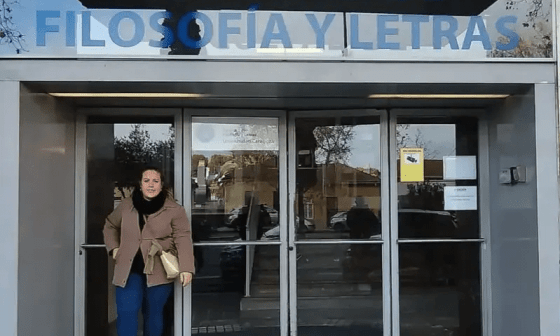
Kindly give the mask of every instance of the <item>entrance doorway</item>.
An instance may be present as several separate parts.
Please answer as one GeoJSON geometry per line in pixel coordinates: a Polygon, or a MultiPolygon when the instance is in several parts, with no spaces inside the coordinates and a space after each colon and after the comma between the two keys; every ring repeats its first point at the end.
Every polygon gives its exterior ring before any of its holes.
{"type": "Polygon", "coordinates": [[[174,110],[145,119],[132,116],[89,115],[84,122],[83,132],[87,175],[86,233],[81,248],[88,256],[77,279],[88,284],[81,287],[88,313],[102,306],[107,311],[96,317],[87,313],[83,335],[101,334],[88,326],[111,325],[113,320],[109,265],[101,241],[95,239],[100,224],[110,209],[102,211],[99,201],[102,180],[111,203],[126,193],[125,182],[117,177],[119,164],[140,165],[149,163],[127,155],[124,163],[116,159],[119,141],[117,129],[122,125],[132,130],[122,135],[132,139],[131,131],[140,130],[156,143],[151,124],[166,128],[173,138],[167,145],[174,150],[152,156],[168,167],[176,197],[185,207],[191,219],[195,251],[197,274],[192,285],[184,289],[177,286],[170,312],[169,335],[216,333],[226,335],[482,335],[484,259],[481,249],[485,241],[479,204],[481,160],[480,121],[477,117],[435,110],[419,115],[406,111],[364,110],[287,112],[281,111],[174,110]],[[91,272],[104,268],[109,271],[103,274],[91,272]]]}

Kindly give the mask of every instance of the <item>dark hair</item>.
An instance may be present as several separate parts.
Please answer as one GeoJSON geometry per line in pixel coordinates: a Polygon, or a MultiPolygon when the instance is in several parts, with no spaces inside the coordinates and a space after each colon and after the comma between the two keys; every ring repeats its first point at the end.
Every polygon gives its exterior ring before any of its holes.
{"type": "Polygon", "coordinates": [[[173,200],[173,195],[166,182],[164,173],[163,172],[160,168],[153,166],[147,166],[141,170],[138,177],[135,188],[139,191],[141,190],[140,186],[141,186],[143,174],[147,171],[153,171],[157,172],[160,176],[160,178],[162,185],[162,189],[161,193],[164,193],[168,198],[172,198],[173,200]]]}

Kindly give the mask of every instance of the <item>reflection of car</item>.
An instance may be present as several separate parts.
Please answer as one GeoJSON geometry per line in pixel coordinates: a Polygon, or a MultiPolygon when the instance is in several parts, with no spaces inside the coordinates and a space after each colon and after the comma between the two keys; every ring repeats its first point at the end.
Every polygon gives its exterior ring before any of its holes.
{"type": "MultiPolygon", "coordinates": [[[[278,225],[279,219],[279,215],[277,210],[271,207],[264,204],[261,204],[262,209],[263,209],[269,214],[271,222],[270,224],[273,226],[278,225]]],[[[242,213],[242,211],[243,207],[239,207],[231,210],[229,214],[226,219],[226,226],[231,227],[232,227],[234,222],[242,213]]]]}
{"type": "Polygon", "coordinates": [[[275,226],[278,225],[279,221],[279,215],[278,210],[266,205],[263,205],[264,208],[268,213],[270,217],[271,221],[271,225],[275,226]]]}
{"type": "MultiPolygon", "coordinates": [[[[416,209],[399,209],[398,216],[399,238],[419,238],[454,237],[457,226],[455,218],[453,214],[447,211],[439,211],[416,209]]],[[[349,229],[347,225],[347,212],[339,212],[332,216],[328,223],[329,228],[339,232],[347,231],[349,229]]],[[[371,238],[380,238],[380,235],[375,235],[371,238]]]]}
{"type": "Polygon", "coordinates": [[[234,220],[238,218],[242,211],[242,207],[238,207],[231,210],[229,215],[226,219],[226,226],[231,227],[234,220]]]}
{"type": "MultiPolygon", "coordinates": [[[[401,281],[410,282],[427,281],[437,284],[450,283],[456,280],[454,272],[457,255],[457,245],[450,243],[430,243],[424,244],[418,243],[401,245],[399,249],[399,262],[401,281]]],[[[398,217],[399,238],[457,238],[457,225],[454,214],[447,211],[439,211],[415,209],[400,209],[398,217]]],[[[343,261],[345,277],[350,278],[358,278],[377,270],[381,267],[379,263],[381,259],[381,244],[356,244],[349,248],[343,261]]],[[[370,239],[381,239],[381,234],[370,236],[370,239]]]]}
{"type": "Polygon", "coordinates": [[[338,232],[346,231],[347,227],[347,223],[346,225],[347,219],[347,212],[339,212],[334,215],[333,215],[328,223],[328,228],[330,228],[338,232]]]}
{"type": "Polygon", "coordinates": [[[457,225],[454,215],[447,211],[438,211],[414,209],[399,209],[399,238],[450,238],[455,237],[456,233],[457,225]]]}
{"type": "Polygon", "coordinates": [[[315,228],[316,228],[314,223],[308,219],[304,219],[304,226],[302,227],[299,226],[300,221],[298,216],[297,215],[295,219],[296,231],[300,233],[311,232],[315,230],[315,228]]]}
{"type": "MultiPolygon", "coordinates": [[[[246,262],[245,256],[246,246],[242,245],[225,246],[220,253],[220,268],[222,272],[222,277],[225,282],[234,284],[234,286],[242,286],[243,282],[244,282],[246,262]]],[[[264,232],[260,238],[261,241],[276,241],[280,239],[280,226],[277,225],[272,228],[264,232]]],[[[307,232],[313,231],[316,225],[307,219],[304,220],[305,225],[303,230],[300,231],[296,225],[296,231],[300,232],[307,232]]],[[[241,243],[242,239],[235,240],[241,243]]],[[[296,223],[299,223],[297,216],[296,218],[296,223]]]]}

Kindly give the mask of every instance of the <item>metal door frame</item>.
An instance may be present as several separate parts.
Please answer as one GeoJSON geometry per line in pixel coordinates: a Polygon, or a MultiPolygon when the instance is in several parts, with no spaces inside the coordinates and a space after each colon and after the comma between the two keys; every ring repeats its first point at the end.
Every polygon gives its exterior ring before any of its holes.
{"type": "MultiPolygon", "coordinates": [[[[397,118],[402,116],[407,117],[416,117],[420,120],[424,117],[441,117],[468,116],[478,118],[478,164],[477,169],[478,175],[479,215],[480,237],[476,239],[452,239],[454,243],[467,242],[480,242],[480,272],[482,335],[492,335],[491,270],[490,246],[491,242],[490,235],[490,208],[489,143],[488,123],[485,116],[486,110],[482,108],[474,109],[448,108],[421,109],[407,108],[397,108],[388,110],[389,120],[389,152],[390,172],[394,172],[390,175],[390,200],[391,204],[390,211],[391,230],[392,234],[390,244],[391,252],[392,312],[392,322],[393,336],[400,336],[400,299],[399,266],[398,225],[397,161],[397,151],[396,136],[397,118]]],[[[446,241],[446,239],[433,239],[430,241],[446,241]]]]}
{"type": "MultiPolygon", "coordinates": [[[[176,134],[175,147],[175,196],[187,211],[187,216],[191,219],[191,184],[182,182],[189,180],[191,175],[192,135],[192,116],[232,117],[277,117],[279,121],[279,162],[280,238],[280,328],[282,336],[297,336],[297,245],[339,243],[348,241],[327,242],[323,241],[296,242],[294,225],[288,225],[295,216],[296,166],[295,119],[302,117],[316,117],[353,116],[380,116],[380,140],[381,188],[381,197],[383,297],[383,336],[400,336],[398,261],[398,249],[396,232],[398,216],[396,185],[396,121],[398,116],[475,116],[479,118],[479,185],[481,238],[477,240],[481,242],[481,303],[483,335],[491,335],[492,327],[490,269],[489,176],[489,165],[488,128],[483,109],[458,109],[454,108],[373,110],[373,109],[303,111],[260,110],[168,108],[81,108],[77,110],[75,143],[76,155],[75,193],[75,292],[74,301],[75,307],[74,334],[80,336],[85,334],[85,249],[105,246],[85,245],[86,196],[87,170],[86,135],[87,117],[91,115],[123,117],[154,116],[173,116],[176,134]]],[[[177,281],[175,287],[175,336],[191,335],[191,287],[182,288],[177,281]]]]}
{"type": "MultiPolygon", "coordinates": [[[[207,109],[183,108],[183,146],[184,158],[183,181],[190,181],[192,171],[190,162],[192,157],[192,117],[217,117],[232,118],[265,117],[278,118],[279,160],[278,164],[279,174],[279,211],[280,241],[263,243],[257,242],[244,242],[245,245],[263,245],[272,246],[277,245],[279,249],[280,267],[279,281],[280,289],[280,336],[288,335],[288,250],[288,240],[286,227],[288,222],[286,214],[288,205],[287,201],[288,195],[287,181],[288,177],[286,135],[287,130],[286,121],[286,112],[282,110],[223,109],[207,109]]],[[[192,296],[191,285],[183,293],[183,336],[191,336],[192,296]]],[[[183,183],[184,202],[188,219],[192,221],[192,202],[191,183],[183,183]]],[[[215,243],[195,243],[195,246],[215,246],[215,243]]],[[[217,244],[220,245],[241,245],[237,242],[217,244]]]]}
{"type": "MultiPolygon", "coordinates": [[[[74,299],[74,336],[85,336],[85,303],[86,257],[87,249],[94,248],[105,248],[105,244],[86,244],[86,229],[87,209],[86,205],[87,197],[87,120],[87,116],[121,117],[173,117],[175,129],[175,152],[174,183],[175,197],[181,205],[184,199],[182,194],[183,186],[182,174],[183,162],[183,124],[181,108],[78,108],[76,116],[75,151],[76,155],[75,166],[75,232],[74,236],[75,250],[74,262],[75,266],[74,299]]],[[[182,327],[183,291],[179,282],[175,280],[174,301],[174,336],[182,336],[182,327]]]]}
{"type": "MultiPolygon", "coordinates": [[[[370,242],[374,244],[382,244],[382,268],[383,318],[383,336],[391,336],[391,287],[390,256],[389,207],[390,203],[389,186],[389,164],[387,152],[389,151],[388,114],[386,110],[368,109],[353,109],[351,110],[328,110],[306,111],[290,111],[288,129],[289,177],[289,215],[290,221],[295,218],[297,153],[296,152],[296,118],[306,117],[310,118],[331,117],[340,117],[342,114],[349,117],[380,116],[380,170],[382,178],[381,183],[381,208],[382,242],[370,242]]],[[[289,244],[288,248],[289,260],[289,272],[290,336],[297,336],[297,245],[323,244],[356,243],[354,240],[324,241],[319,240],[300,242],[295,240],[296,234],[294,225],[289,225],[289,244]]]]}

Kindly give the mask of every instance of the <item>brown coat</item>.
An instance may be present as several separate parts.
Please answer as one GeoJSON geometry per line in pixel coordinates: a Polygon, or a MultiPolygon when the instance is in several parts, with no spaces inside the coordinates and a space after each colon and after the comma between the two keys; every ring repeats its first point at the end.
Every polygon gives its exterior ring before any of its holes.
{"type": "MultiPolygon", "coordinates": [[[[190,225],[184,208],[172,200],[168,198],[161,209],[153,214],[145,216],[145,225],[141,233],[139,227],[137,210],[133,206],[132,198],[126,198],[121,203],[106,219],[103,231],[105,244],[109,255],[114,248],[119,248],[115,261],[113,284],[117,286],[125,287],[134,257],[140,247],[145,263],[153,239],[157,239],[164,251],[173,250],[178,257],[180,272],[189,272],[194,273],[194,259],[190,225]]],[[[153,274],[147,274],[147,286],[153,286],[173,282],[174,279],[168,280],[158,253],[155,258],[153,274]]]]}

